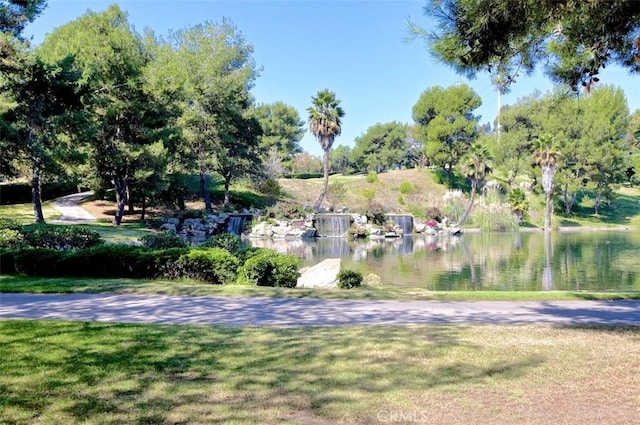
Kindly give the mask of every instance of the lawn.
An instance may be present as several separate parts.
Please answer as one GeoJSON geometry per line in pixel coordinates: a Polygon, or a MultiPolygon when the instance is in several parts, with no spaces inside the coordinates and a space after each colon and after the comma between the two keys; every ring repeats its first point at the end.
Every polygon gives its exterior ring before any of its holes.
{"type": "MultiPolygon", "coordinates": [[[[23,224],[30,224],[34,222],[34,213],[33,206],[30,202],[26,204],[22,204],[4,205],[0,206],[0,218],[6,218],[15,220],[23,224]]],[[[54,209],[51,205],[53,201],[45,201],[42,206],[44,218],[48,221],[59,219],[62,215],[61,213],[54,209]]]]}
{"type": "Polygon", "coordinates": [[[296,423],[300,424],[453,423],[468,424],[637,423],[640,400],[640,328],[573,328],[530,326],[450,326],[301,328],[131,325],[73,322],[12,320],[0,322],[0,416],[5,424],[68,423],[208,424],[213,423],[246,424],[296,423]]]}
{"type": "Polygon", "coordinates": [[[541,301],[586,299],[597,300],[640,299],[640,291],[622,292],[581,292],[547,291],[428,291],[421,288],[400,287],[396,286],[377,288],[360,288],[353,290],[329,289],[276,288],[238,285],[212,285],[190,280],[182,280],[102,279],[60,278],[41,278],[14,276],[0,276],[0,293],[124,293],[205,296],[260,297],[330,299],[389,300],[431,300],[454,301],[513,301],[534,300],[541,301]]]}

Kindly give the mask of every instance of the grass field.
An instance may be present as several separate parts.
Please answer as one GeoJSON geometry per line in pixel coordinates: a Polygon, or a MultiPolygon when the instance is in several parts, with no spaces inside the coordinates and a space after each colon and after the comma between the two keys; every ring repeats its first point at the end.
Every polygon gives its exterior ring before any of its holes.
{"type": "Polygon", "coordinates": [[[0,417],[5,424],[116,423],[159,424],[277,424],[353,424],[400,423],[463,424],[637,423],[640,400],[640,329],[473,326],[286,328],[130,325],[33,321],[0,321],[0,417]]]}
{"type": "Polygon", "coordinates": [[[454,301],[515,301],[534,300],[538,301],[567,300],[603,300],[640,299],[640,291],[622,292],[576,292],[554,291],[429,291],[419,288],[394,287],[370,288],[361,288],[354,290],[326,289],[278,288],[237,285],[212,285],[190,280],[171,281],[167,280],[49,278],[38,278],[14,276],[0,276],[0,293],[125,293],[205,296],[258,297],[294,298],[329,299],[390,300],[431,300],[454,301]]]}

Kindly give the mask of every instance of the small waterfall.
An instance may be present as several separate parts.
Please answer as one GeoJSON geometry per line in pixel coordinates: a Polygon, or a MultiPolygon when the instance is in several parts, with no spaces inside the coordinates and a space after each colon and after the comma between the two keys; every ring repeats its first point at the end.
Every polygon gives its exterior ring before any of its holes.
{"type": "Polygon", "coordinates": [[[231,233],[240,236],[245,229],[247,221],[248,221],[253,217],[248,214],[233,214],[229,216],[227,223],[227,233],[231,233]]]}
{"type": "Polygon", "coordinates": [[[351,222],[351,216],[348,214],[316,214],[313,221],[314,222],[314,226],[317,230],[318,235],[322,237],[344,237],[348,232],[351,222]]]}
{"type": "Polygon", "coordinates": [[[387,220],[392,221],[398,224],[403,230],[403,236],[411,236],[413,233],[413,221],[414,217],[412,215],[404,214],[387,214],[387,220]]]}

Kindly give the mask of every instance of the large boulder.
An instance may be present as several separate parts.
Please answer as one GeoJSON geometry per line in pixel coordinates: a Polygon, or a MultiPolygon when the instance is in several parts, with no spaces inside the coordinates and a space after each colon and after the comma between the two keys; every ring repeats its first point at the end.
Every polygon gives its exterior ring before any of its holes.
{"type": "Polygon", "coordinates": [[[308,268],[303,271],[297,282],[297,287],[302,288],[336,288],[338,281],[338,274],[341,268],[341,258],[334,258],[332,259],[327,259],[314,266],[308,268]]]}

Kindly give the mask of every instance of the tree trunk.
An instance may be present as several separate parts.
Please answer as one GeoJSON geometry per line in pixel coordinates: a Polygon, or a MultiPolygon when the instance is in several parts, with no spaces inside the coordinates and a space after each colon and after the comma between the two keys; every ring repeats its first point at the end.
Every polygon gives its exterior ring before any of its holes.
{"type": "Polygon", "coordinates": [[[202,195],[204,199],[206,211],[212,211],[212,205],[211,196],[207,188],[206,181],[206,168],[203,166],[201,166],[200,171],[200,187],[202,195]]]}
{"type": "Polygon", "coordinates": [[[185,199],[184,196],[184,192],[183,190],[179,190],[177,194],[177,204],[180,211],[185,211],[186,207],[185,199]]]}
{"type": "Polygon", "coordinates": [[[317,211],[319,211],[325,196],[328,188],[329,172],[329,149],[324,149],[323,162],[324,160],[324,174],[323,187],[319,196],[316,202],[314,209],[317,211]]]}
{"type": "Polygon", "coordinates": [[[565,213],[566,215],[570,215],[577,196],[577,192],[574,192],[570,194],[566,188],[563,192],[565,205],[565,213]]]}
{"type": "Polygon", "coordinates": [[[135,211],[134,201],[132,196],[131,195],[130,185],[128,181],[126,190],[127,192],[127,203],[128,213],[132,215],[135,211]]]}
{"type": "Polygon", "coordinates": [[[230,201],[230,195],[229,191],[230,183],[230,177],[225,177],[224,186],[224,198],[223,207],[227,207],[229,205],[230,201]]]}
{"type": "Polygon", "coordinates": [[[147,206],[146,202],[146,198],[144,195],[142,198],[142,205],[141,216],[141,220],[144,220],[146,215],[146,206],[147,206]]]}
{"type": "Polygon", "coordinates": [[[601,194],[597,192],[594,205],[594,213],[595,215],[599,215],[599,208],[601,204],[601,194]]]}
{"type": "Polygon", "coordinates": [[[552,192],[546,192],[546,198],[545,215],[544,230],[546,231],[550,231],[551,229],[551,219],[553,207],[552,202],[552,192]]]}
{"type": "Polygon", "coordinates": [[[207,171],[205,163],[205,148],[204,143],[200,143],[198,148],[198,152],[200,164],[200,187],[201,191],[205,204],[205,209],[210,212],[212,211],[212,203],[211,196],[207,188],[206,181],[207,171]]]}
{"type": "Polygon", "coordinates": [[[37,157],[33,158],[32,171],[32,183],[31,187],[32,195],[32,200],[34,211],[34,219],[36,224],[44,224],[45,221],[42,209],[41,188],[41,175],[42,171],[41,166],[41,157],[37,157]]]}
{"type": "Polygon", "coordinates": [[[113,180],[115,192],[117,209],[113,221],[114,225],[121,225],[124,214],[124,211],[127,204],[127,189],[126,178],[122,176],[118,173],[114,172],[113,176],[113,180]]]}
{"type": "Polygon", "coordinates": [[[468,217],[473,206],[473,203],[475,195],[477,188],[478,182],[476,179],[472,179],[472,189],[470,195],[469,203],[462,217],[456,225],[458,227],[462,226],[468,217]]]}

